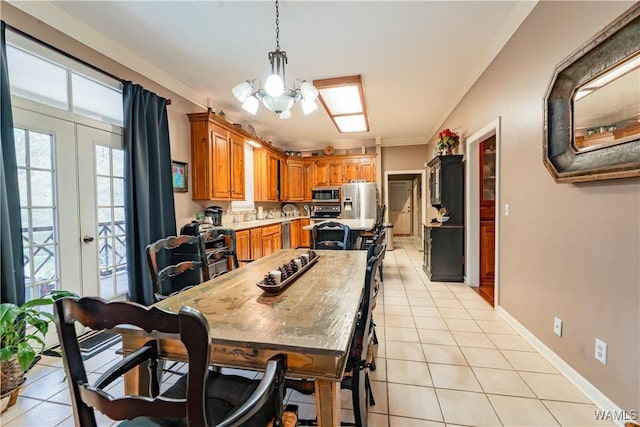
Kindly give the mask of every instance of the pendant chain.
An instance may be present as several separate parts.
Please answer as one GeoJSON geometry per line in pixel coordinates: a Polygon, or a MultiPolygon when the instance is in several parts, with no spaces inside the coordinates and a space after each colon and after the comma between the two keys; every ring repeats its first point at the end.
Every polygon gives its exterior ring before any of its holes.
{"type": "Polygon", "coordinates": [[[280,1],[276,0],[276,50],[278,50],[280,49],[279,40],[279,2],[280,1]]]}

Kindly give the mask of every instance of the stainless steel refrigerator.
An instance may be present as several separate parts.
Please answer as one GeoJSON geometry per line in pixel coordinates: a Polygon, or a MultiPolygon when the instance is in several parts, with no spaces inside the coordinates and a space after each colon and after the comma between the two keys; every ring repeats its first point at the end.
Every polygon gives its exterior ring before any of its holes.
{"type": "Polygon", "coordinates": [[[362,183],[355,183],[343,184],[341,190],[341,218],[346,219],[376,219],[377,195],[376,183],[366,182],[362,183]]]}

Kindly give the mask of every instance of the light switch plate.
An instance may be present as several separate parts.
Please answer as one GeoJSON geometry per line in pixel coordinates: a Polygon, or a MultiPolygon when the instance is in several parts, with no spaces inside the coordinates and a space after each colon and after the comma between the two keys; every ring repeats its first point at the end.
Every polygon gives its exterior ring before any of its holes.
{"type": "Polygon", "coordinates": [[[597,338],[596,337],[595,352],[595,359],[606,365],[607,361],[607,344],[603,341],[597,338]]]}

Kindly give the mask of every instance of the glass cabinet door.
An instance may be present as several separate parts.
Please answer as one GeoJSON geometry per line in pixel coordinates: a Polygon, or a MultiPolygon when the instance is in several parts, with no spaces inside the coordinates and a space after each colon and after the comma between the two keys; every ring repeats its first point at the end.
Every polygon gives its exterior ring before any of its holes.
{"type": "Polygon", "coordinates": [[[481,155],[480,160],[481,164],[480,171],[480,199],[481,205],[494,205],[495,201],[496,179],[496,152],[495,135],[481,143],[481,155]]]}

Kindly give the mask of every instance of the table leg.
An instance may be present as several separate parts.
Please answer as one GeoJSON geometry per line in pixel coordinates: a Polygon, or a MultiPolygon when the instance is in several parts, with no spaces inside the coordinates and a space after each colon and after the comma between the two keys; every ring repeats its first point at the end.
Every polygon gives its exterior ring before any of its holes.
{"type": "MultiPolygon", "coordinates": [[[[125,395],[137,395],[148,396],[149,394],[150,375],[147,362],[133,368],[124,374],[124,389],[125,395]]],[[[125,355],[130,353],[140,347],[139,338],[122,335],[122,348],[125,355]]]]}
{"type": "Polygon", "coordinates": [[[316,379],[315,384],[316,407],[317,413],[317,421],[319,427],[331,427],[340,425],[340,384],[339,382],[316,379]]]}

